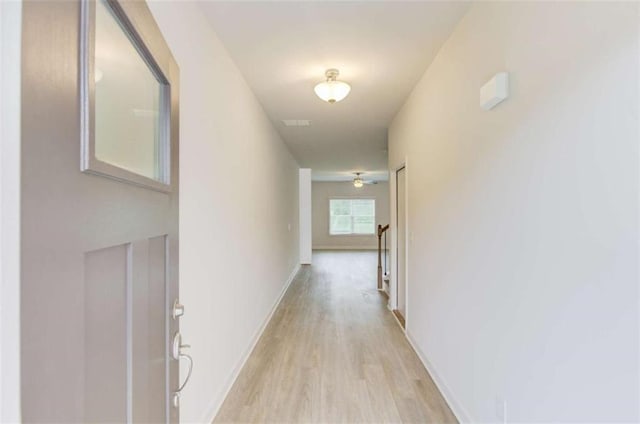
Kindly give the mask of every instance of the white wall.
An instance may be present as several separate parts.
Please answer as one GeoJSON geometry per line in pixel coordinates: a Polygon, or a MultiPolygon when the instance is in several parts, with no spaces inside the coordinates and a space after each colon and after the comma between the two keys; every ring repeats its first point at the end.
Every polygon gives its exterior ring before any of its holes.
{"type": "Polygon", "coordinates": [[[19,268],[20,188],[20,75],[21,69],[20,60],[22,5],[20,1],[0,1],[0,423],[20,422],[20,333],[19,268]]]}
{"type": "Polygon", "coordinates": [[[312,199],[313,249],[377,249],[377,235],[369,235],[338,236],[329,234],[329,200],[333,197],[359,197],[374,198],[376,202],[376,226],[389,224],[389,182],[381,182],[377,184],[365,185],[360,188],[355,188],[351,182],[312,182],[312,199]]]}
{"type": "Polygon", "coordinates": [[[181,324],[184,341],[192,345],[194,373],[182,397],[181,422],[210,422],[263,324],[293,270],[298,266],[298,166],[276,132],[231,59],[194,2],[150,2],[150,7],[180,67],[180,133],[181,137],[180,202],[180,262],[181,300],[187,309],[181,324]]]}
{"type": "Polygon", "coordinates": [[[312,191],[311,168],[299,169],[299,222],[300,244],[300,260],[301,264],[312,264],[312,191]]]}
{"type": "Polygon", "coordinates": [[[408,333],[461,419],[476,422],[503,422],[501,399],[506,401],[507,422],[635,422],[639,421],[638,238],[638,140],[639,86],[638,4],[605,2],[480,2],[474,3],[393,121],[390,131],[390,170],[408,157],[409,280],[408,333]],[[478,106],[479,88],[498,71],[510,71],[512,87],[511,98],[488,113],[478,106]]]}

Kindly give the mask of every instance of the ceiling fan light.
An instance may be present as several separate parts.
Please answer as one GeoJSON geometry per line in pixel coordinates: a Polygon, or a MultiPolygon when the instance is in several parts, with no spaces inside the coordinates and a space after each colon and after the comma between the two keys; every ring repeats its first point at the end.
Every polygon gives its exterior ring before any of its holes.
{"type": "Polygon", "coordinates": [[[363,180],[359,177],[358,177],[354,179],[353,183],[354,187],[359,188],[363,187],[363,180]]]}

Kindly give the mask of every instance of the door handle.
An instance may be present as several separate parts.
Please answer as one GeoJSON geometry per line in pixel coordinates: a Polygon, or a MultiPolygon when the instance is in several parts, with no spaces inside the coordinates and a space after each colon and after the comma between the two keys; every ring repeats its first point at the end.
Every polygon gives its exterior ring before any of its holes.
{"type": "Polygon", "coordinates": [[[192,347],[187,344],[182,344],[182,336],[178,331],[174,336],[172,350],[172,355],[173,359],[179,361],[183,359],[188,360],[189,364],[187,375],[184,381],[173,394],[172,401],[175,408],[179,407],[180,399],[180,395],[182,391],[185,387],[190,379],[192,374],[194,362],[192,357],[181,350],[186,349],[192,347]]]}
{"type": "Polygon", "coordinates": [[[176,393],[180,393],[185,387],[190,379],[192,373],[193,367],[193,358],[189,355],[184,353],[180,353],[179,356],[179,360],[184,358],[188,360],[189,362],[189,366],[187,375],[184,381],[180,386],[176,392],[176,393]]]}

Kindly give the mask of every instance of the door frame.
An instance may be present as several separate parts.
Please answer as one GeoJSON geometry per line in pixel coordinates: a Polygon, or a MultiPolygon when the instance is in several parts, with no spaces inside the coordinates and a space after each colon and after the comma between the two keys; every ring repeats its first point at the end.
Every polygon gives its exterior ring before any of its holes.
{"type": "Polygon", "coordinates": [[[0,1],[0,94],[0,161],[0,374],[2,378],[0,384],[0,422],[21,422],[20,381],[20,214],[20,160],[21,62],[22,1],[4,2],[0,1]]]}
{"type": "Polygon", "coordinates": [[[391,251],[390,259],[391,271],[391,283],[388,307],[392,311],[398,308],[398,294],[397,289],[398,283],[397,278],[399,266],[397,256],[398,231],[397,224],[397,172],[404,168],[405,176],[405,200],[404,204],[405,208],[404,212],[405,218],[405,259],[404,263],[405,271],[405,313],[404,315],[405,325],[403,330],[406,331],[410,315],[408,299],[409,299],[409,272],[408,268],[409,258],[409,239],[408,200],[409,171],[408,162],[408,158],[405,157],[400,163],[391,168],[390,177],[390,207],[391,251]]]}

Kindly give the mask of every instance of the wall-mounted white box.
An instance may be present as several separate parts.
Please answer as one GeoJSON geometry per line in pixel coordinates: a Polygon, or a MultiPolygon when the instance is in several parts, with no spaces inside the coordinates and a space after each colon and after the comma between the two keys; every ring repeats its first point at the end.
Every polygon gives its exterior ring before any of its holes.
{"type": "Polygon", "coordinates": [[[494,77],[481,87],[480,92],[480,105],[483,110],[490,110],[509,96],[508,72],[500,72],[494,76],[494,77]]]}

